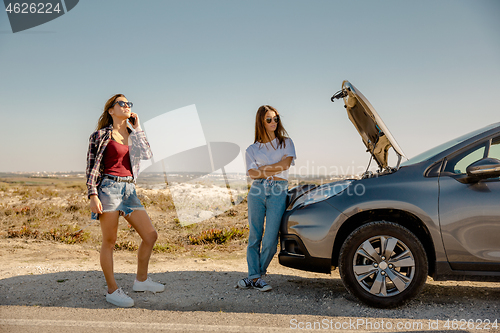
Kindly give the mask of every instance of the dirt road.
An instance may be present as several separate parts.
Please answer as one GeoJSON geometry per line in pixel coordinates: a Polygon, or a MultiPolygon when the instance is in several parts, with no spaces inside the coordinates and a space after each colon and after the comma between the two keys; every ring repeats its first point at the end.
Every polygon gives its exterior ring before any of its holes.
{"type": "Polygon", "coordinates": [[[500,332],[495,320],[500,327],[500,283],[470,282],[436,282],[429,278],[421,295],[404,307],[388,310],[368,308],[346,292],[336,271],[329,275],[304,272],[280,266],[275,258],[271,265],[265,280],[274,287],[271,292],[264,293],[256,290],[242,290],[234,288],[237,280],[245,276],[246,264],[244,251],[223,254],[215,253],[205,258],[181,257],[170,255],[153,254],[150,267],[150,277],[167,285],[164,293],[134,293],[132,289],[136,260],[133,252],[120,251],[115,254],[115,271],[119,285],[135,300],[135,308],[119,309],[105,301],[106,286],[99,264],[99,253],[95,248],[76,245],[68,245],[52,242],[15,239],[0,239],[0,255],[2,266],[0,273],[0,332],[153,332],[157,331],[184,332],[213,331],[226,332],[293,332],[311,329],[316,331],[369,332],[433,331],[450,330],[461,332],[500,332]]]}

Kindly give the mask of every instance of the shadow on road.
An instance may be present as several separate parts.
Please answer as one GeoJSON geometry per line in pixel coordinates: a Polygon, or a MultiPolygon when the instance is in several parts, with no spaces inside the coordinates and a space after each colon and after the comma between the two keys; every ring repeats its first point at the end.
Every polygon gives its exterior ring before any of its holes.
{"type": "MultiPolygon", "coordinates": [[[[444,286],[428,283],[421,294],[407,305],[398,309],[386,310],[370,308],[362,304],[345,290],[340,279],[325,275],[325,278],[306,278],[290,275],[271,274],[266,276],[266,280],[274,289],[269,292],[261,292],[253,289],[243,290],[235,288],[236,283],[241,277],[242,272],[200,271],[176,271],[150,274],[151,278],[166,284],[166,291],[162,293],[136,293],[131,290],[135,274],[115,273],[118,285],[134,299],[136,308],[155,310],[224,312],[299,315],[334,316],[379,317],[408,316],[414,319],[443,319],[441,309],[445,306],[448,316],[459,315],[465,310],[468,318],[474,318],[474,310],[481,314],[481,309],[493,308],[499,306],[500,288],[467,286],[467,282],[457,282],[450,286],[444,286]],[[417,307],[420,315],[416,314],[417,307]]],[[[0,305],[102,309],[115,308],[105,301],[106,286],[102,271],[68,271],[47,274],[18,276],[0,280],[0,305]]]]}

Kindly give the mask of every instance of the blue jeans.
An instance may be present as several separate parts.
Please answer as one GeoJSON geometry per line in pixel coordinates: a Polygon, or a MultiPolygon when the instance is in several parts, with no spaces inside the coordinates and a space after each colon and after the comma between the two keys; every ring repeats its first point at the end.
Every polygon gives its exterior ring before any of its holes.
{"type": "Polygon", "coordinates": [[[249,237],[247,250],[248,278],[251,279],[258,278],[265,274],[270,263],[277,250],[278,236],[282,216],[286,208],[286,202],[288,183],[287,181],[269,181],[265,179],[258,179],[253,181],[252,185],[247,198],[248,203],[249,237]],[[266,219],[264,235],[264,218],[266,219]]]}

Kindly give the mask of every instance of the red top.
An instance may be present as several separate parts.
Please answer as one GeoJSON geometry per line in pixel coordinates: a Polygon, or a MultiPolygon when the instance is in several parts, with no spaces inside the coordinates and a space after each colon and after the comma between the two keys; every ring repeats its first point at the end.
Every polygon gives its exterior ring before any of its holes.
{"type": "Polygon", "coordinates": [[[104,168],[104,174],[108,174],[121,177],[132,176],[132,170],[129,151],[129,146],[121,144],[111,139],[104,152],[103,160],[104,168]]]}

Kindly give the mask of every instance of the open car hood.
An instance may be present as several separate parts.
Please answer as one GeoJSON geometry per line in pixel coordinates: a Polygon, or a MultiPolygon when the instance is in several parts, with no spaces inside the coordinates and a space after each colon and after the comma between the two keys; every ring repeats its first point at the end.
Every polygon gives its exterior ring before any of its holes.
{"type": "Polygon", "coordinates": [[[388,163],[388,150],[392,147],[395,152],[398,156],[398,165],[395,167],[398,168],[402,157],[407,158],[378,114],[370,103],[361,92],[357,89],[348,81],[342,82],[342,90],[337,93],[332,97],[332,101],[336,98],[343,98],[346,110],[349,118],[361,136],[364,143],[367,149],[372,155],[381,170],[389,168],[388,163]]]}

